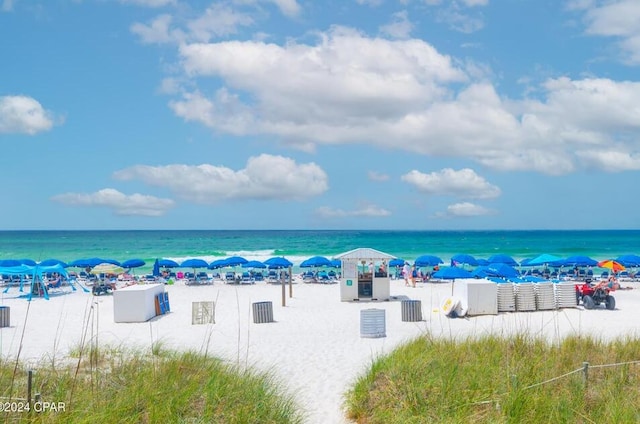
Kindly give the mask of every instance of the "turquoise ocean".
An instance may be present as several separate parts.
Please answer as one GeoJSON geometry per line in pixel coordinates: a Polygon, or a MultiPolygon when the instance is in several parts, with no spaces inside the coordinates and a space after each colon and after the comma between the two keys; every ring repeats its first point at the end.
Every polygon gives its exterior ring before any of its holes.
{"type": "Polygon", "coordinates": [[[202,258],[208,261],[238,255],[248,259],[263,260],[273,256],[284,256],[296,265],[311,256],[320,255],[331,258],[352,249],[368,247],[411,261],[423,254],[437,255],[447,264],[452,256],[459,253],[470,254],[477,258],[486,258],[497,253],[508,254],[518,261],[545,253],[566,257],[574,255],[585,255],[597,260],[612,259],[624,254],[640,254],[640,230],[546,231],[426,231],[330,230],[223,230],[174,230],[124,231],[0,231],[0,259],[17,259],[28,258],[37,261],[53,258],[68,262],[82,258],[99,257],[122,261],[134,258],[141,258],[148,264],[137,271],[150,271],[156,258],[168,258],[179,261],[189,258],[202,258]]]}

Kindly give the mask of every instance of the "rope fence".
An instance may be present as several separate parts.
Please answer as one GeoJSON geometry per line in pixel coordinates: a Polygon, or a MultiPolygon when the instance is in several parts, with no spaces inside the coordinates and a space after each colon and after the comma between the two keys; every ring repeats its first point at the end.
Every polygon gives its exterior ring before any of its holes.
{"type": "MultiPolygon", "coordinates": [[[[564,374],[539,382],[521,388],[521,390],[527,390],[554,382],[580,372],[583,372],[583,382],[586,388],[588,384],[589,378],[588,374],[589,369],[609,368],[614,367],[632,365],[640,365],[640,360],[635,361],[621,362],[608,364],[590,365],[589,362],[584,362],[582,367],[568,372],[564,374]]],[[[498,408],[500,404],[499,400],[493,399],[495,400],[487,400],[472,402],[466,405],[477,405],[494,404],[498,408]]],[[[512,378],[515,386],[516,379],[515,374],[512,378]]],[[[461,407],[463,405],[460,405],[455,408],[461,407]]],[[[504,392],[502,396],[507,395],[504,392]]]]}

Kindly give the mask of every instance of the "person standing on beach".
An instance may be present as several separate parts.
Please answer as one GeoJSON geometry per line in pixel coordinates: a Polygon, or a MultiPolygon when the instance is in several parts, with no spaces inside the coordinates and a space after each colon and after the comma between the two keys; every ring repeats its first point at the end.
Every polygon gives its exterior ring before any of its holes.
{"type": "Polygon", "coordinates": [[[415,288],[416,286],[417,271],[416,268],[415,264],[414,264],[411,269],[410,272],[410,279],[412,287],[415,288]]]}
{"type": "Polygon", "coordinates": [[[402,270],[403,277],[405,281],[405,286],[409,286],[409,279],[411,271],[410,267],[408,262],[405,262],[405,263],[402,270]]]}

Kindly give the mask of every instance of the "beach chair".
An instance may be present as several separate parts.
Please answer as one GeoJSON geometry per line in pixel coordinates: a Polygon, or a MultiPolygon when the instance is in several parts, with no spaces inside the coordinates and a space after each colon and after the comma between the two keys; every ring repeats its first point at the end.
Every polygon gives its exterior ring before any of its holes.
{"type": "Polygon", "coordinates": [[[225,282],[228,284],[233,284],[237,283],[235,272],[231,272],[230,270],[230,272],[226,272],[225,277],[225,282]]]}
{"type": "Polygon", "coordinates": [[[264,276],[262,272],[256,272],[253,276],[254,283],[255,282],[262,282],[265,280],[264,276]]]}
{"type": "Polygon", "coordinates": [[[201,271],[197,273],[196,278],[196,282],[199,284],[210,284],[213,282],[212,281],[209,276],[205,271],[201,271]]]}
{"type": "Polygon", "coordinates": [[[307,271],[302,274],[302,279],[303,283],[315,283],[317,282],[316,275],[311,271],[307,271]]]}
{"type": "Polygon", "coordinates": [[[110,281],[106,279],[100,279],[95,282],[92,287],[92,294],[95,296],[99,296],[103,294],[108,294],[112,293],[113,289],[113,283],[110,281]]]}
{"type": "Polygon", "coordinates": [[[267,276],[267,283],[271,283],[274,284],[279,282],[278,275],[278,273],[274,270],[269,270],[267,276]]]}
{"type": "Polygon", "coordinates": [[[242,273],[241,280],[241,284],[253,284],[254,282],[254,281],[249,272],[246,271],[242,273]]]}

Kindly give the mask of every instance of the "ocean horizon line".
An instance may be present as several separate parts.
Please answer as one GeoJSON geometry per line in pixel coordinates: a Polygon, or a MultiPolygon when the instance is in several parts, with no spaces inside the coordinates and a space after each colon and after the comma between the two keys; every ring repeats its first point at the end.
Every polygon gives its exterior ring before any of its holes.
{"type": "Polygon", "coordinates": [[[609,229],[605,228],[593,229],[248,229],[244,228],[242,229],[0,229],[0,233],[31,232],[209,232],[312,232],[387,232],[420,233],[430,232],[437,233],[482,232],[619,232],[640,231],[639,228],[630,229],[620,228],[615,228],[609,229]]]}

